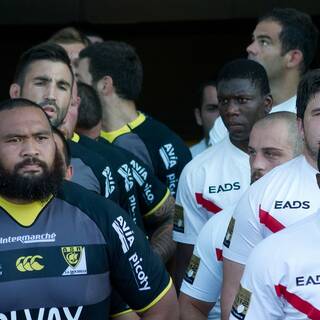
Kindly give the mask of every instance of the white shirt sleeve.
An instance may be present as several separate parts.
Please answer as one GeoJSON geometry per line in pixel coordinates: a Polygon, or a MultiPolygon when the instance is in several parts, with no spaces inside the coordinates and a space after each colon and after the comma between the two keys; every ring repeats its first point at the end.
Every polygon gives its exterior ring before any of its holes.
{"type": "Polygon", "coordinates": [[[277,296],[275,284],[279,282],[279,265],[269,258],[273,256],[274,247],[275,243],[271,246],[266,246],[264,241],[261,244],[254,249],[248,260],[241,282],[241,286],[232,308],[230,318],[228,319],[261,320],[279,320],[284,319],[283,309],[284,305],[282,299],[277,296]]]}
{"type": "Polygon", "coordinates": [[[243,265],[245,265],[248,257],[255,246],[263,240],[262,228],[259,219],[259,204],[257,203],[258,199],[252,199],[252,185],[244,194],[240,200],[234,211],[233,217],[231,219],[224,241],[223,252],[223,256],[228,259],[243,265]]]}
{"type": "Polygon", "coordinates": [[[194,281],[187,281],[188,279],[183,280],[181,291],[190,296],[199,300],[207,302],[217,302],[220,295],[222,280],[222,261],[219,255],[223,239],[223,235],[219,235],[219,228],[223,227],[218,219],[215,219],[221,216],[214,216],[204,226],[199,235],[193,254],[200,258],[199,267],[194,277],[194,281]]]}
{"type": "Polygon", "coordinates": [[[228,134],[227,128],[225,126],[223,122],[221,117],[218,117],[215,122],[213,128],[210,130],[209,135],[211,145],[214,145],[218,143],[224,139],[228,134]]]}
{"type": "Polygon", "coordinates": [[[196,190],[204,186],[204,172],[201,167],[192,166],[191,162],[197,160],[195,159],[189,163],[183,170],[179,180],[176,199],[176,205],[178,210],[176,210],[174,220],[173,239],[177,242],[194,245],[201,229],[208,219],[206,210],[196,203],[196,190]]]}

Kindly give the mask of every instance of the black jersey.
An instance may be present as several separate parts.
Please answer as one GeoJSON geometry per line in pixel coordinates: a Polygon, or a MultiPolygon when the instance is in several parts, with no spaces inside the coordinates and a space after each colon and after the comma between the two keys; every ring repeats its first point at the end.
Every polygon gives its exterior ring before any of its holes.
{"type": "Polygon", "coordinates": [[[135,310],[142,310],[151,306],[170,289],[171,281],[160,260],[151,250],[144,235],[121,208],[112,202],[71,182],[65,182],[57,196],[45,202],[37,202],[25,205],[17,205],[0,198],[0,253],[1,257],[0,272],[0,319],[20,320],[39,319],[51,319],[104,320],[108,318],[111,287],[115,288],[135,310]]]}
{"type": "Polygon", "coordinates": [[[91,183],[90,181],[96,180],[99,187],[99,194],[115,202],[128,212],[132,219],[143,229],[143,223],[139,206],[137,199],[137,192],[134,186],[134,180],[130,170],[125,171],[125,180],[116,166],[105,158],[80,144],[74,141],[68,141],[70,147],[72,159],[72,166],[76,161],[80,164],[75,167],[72,181],[90,190],[91,183]]]}
{"type": "Polygon", "coordinates": [[[112,143],[132,152],[148,164],[150,161],[156,175],[169,189],[174,196],[176,192],[179,178],[183,168],[192,158],[189,148],[184,144],[183,140],[166,126],[150,117],[140,113],[138,118],[116,131],[112,132],[108,132],[102,131],[100,139],[105,139],[112,143]]]}
{"type": "Polygon", "coordinates": [[[98,142],[85,136],[79,135],[78,142],[93,151],[103,156],[111,162],[116,169],[118,173],[122,173],[122,178],[126,178],[125,172],[127,172],[129,167],[134,180],[140,211],[143,217],[149,216],[154,212],[162,205],[169,195],[169,192],[166,186],[157,178],[149,167],[132,153],[127,151],[112,144],[105,140],[98,142]]]}

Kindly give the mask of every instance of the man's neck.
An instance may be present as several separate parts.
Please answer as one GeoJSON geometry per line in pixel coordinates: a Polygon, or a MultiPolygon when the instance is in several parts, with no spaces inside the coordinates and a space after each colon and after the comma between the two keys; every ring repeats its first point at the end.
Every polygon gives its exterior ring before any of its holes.
{"type": "Polygon", "coordinates": [[[90,129],[77,128],[76,131],[77,133],[81,135],[86,136],[92,139],[97,139],[100,135],[101,127],[101,123],[100,121],[97,125],[90,129]]]}
{"type": "Polygon", "coordinates": [[[136,109],[135,103],[133,101],[125,100],[119,98],[115,98],[110,101],[104,103],[103,109],[102,126],[102,130],[110,132],[117,130],[121,128],[128,123],[134,120],[138,117],[138,113],[136,109]]]}
{"type": "Polygon", "coordinates": [[[318,171],[317,162],[313,157],[314,156],[311,156],[307,149],[304,146],[304,149],[303,154],[305,158],[310,165],[312,167],[316,170],[318,171]]]}
{"type": "Polygon", "coordinates": [[[287,73],[283,75],[280,79],[270,79],[270,84],[271,92],[273,99],[273,106],[276,106],[288,100],[294,96],[296,95],[298,85],[300,80],[300,76],[299,73],[295,72],[290,72],[292,73],[287,73]]]}
{"type": "Polygon", "coordinates": [[[231,136],[230,138],[230,142],[237,148],[248,154],[248,149],[249,139],[244,141],[236,141],[232,140],[231,136]]]}

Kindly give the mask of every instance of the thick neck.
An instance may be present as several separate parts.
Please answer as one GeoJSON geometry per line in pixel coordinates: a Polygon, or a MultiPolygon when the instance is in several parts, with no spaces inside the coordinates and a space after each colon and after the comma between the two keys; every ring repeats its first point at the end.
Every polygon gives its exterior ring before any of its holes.
{"type": "Polygon", "coordinates": [[[307,161],[310,165],[312,167],[316,170],[318,171],[317,162],[307,149],[304,145],[303,155],[305,156],[305,157],[307,161]]]}
{"type": "Polygon", "coordinates": [[[108,98],[103,102],[102,130],[110,132],[117,130],[121,128],[128,123],[134,120],[138,117],[138,112],[137,112],[135,103],[133,101],[125,100],[115,96],[108,98]]]}

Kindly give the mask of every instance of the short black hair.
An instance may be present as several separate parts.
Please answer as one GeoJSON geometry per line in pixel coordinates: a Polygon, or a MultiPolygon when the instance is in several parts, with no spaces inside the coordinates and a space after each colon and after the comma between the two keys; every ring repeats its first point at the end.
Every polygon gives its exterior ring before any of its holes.
{"type": "Polygon", "coordinates": [[[22,54],[18,62],[15,73],[14,78],[14,82],[22,86],[23,86],[25,78],[28,68],[33,62],[41,60],[48,60],[54,62],[60,62],[66,65],[70,71],[72,78],[72,82],[74,81],[74,77],[71,65],[71,63],[66,51],[60,46],[52,42],[46,42],[35,46],[29,49],[22,54]]]}
{"type": "Polygon", "coordinates": [[[262,16],[259,20],[259,22],[264,21],[274,21],[280,24],[282,28],[279,37],[281,43],[283,55],[289,51],[295,49],[297,49],[301,51],[303,55],[303,62],[301,66],[301,71],[303,72],[307,70],[314,58],[316,52],[318,39],[318,29],[313,23],[311,17],[305,13],[292,8],[274,8],[273,10],[262,16]]]}
{"type": "Polygon", "coordinates": [[[71,162],[71,152],[70,147],[65,137],[61,131],[57,128],[52,126],[53,134],[55,134],[61,139],[63,146],[63,150],[62,150],[65,161],[65,163],[67,167],[70,166],[71,162]]]}
{"type": "Polygon", "coordinates": [[[268,78],[266,71],[262,65],[252,60],[246,59],[236,59],[224,65],[221,69],[218,75],[217,80],[217,85],[219,88],[219,83],[223,81],[228,81],[234,79],[248,79],[260,90],[261,96],[266,96],[264,95],[270,94],[270,88],[268,78]]]}
{"type": "Polygon", "coordinates": [[[207,80],[209,81],[202,82],[198,88],[196,92],[196,97],[197,105],[193,108],[196,109],[201,109],[201,107],[203,103],[203,97],[204,89],[209,86],[215,87],[216,89],[217,84],[215,80],[207,80]]]}
{"type": "Polygon", "coordinates": [[[303,120],[306,108],[311,99],[314,98],[314,97],[316,93],[320,93],[320,69],[314,69],[314,70],[307,72],[302,78],[298,86],[297,95],[296,105],[297,109],[297,117],[303,120]]]}
{"type": "Polygon", "coordinates": [[[77,124],[77,128],[90,129],[96,126],[102,118],[102,108],[101,103],[97,94],[95,90],[90,86],[81,82],[77,82],[78,94],[79,98],[80,96],[81,101],[79,106],[77,124]]]}
{"type": "Polygon", "coordinates": [[[51,128],[51,124],[49,119],[46,113],[41,106],[34,102],[24,98],[14,98],[12,99],[8,99],[0,102],[0,112],[6,110],[11,110],[16,108],[33,107],[41,110],[45,116],[49,123],[51,128]]]}
{"type": "Polygon", "coordinates": [[[118,96],[124,99],[134,101],[138,99],[142,88],[143,74],[143,69],[141,61],[134,48],[128,44],[123,42],[109,41],[93,44],[82,50],[79,54],[80,58],[87,58],[90,60],[89,67],[89,73],[90,71],[94,84],[105,76],[109,76],[112,78],[115,89],[118,96]]]}

